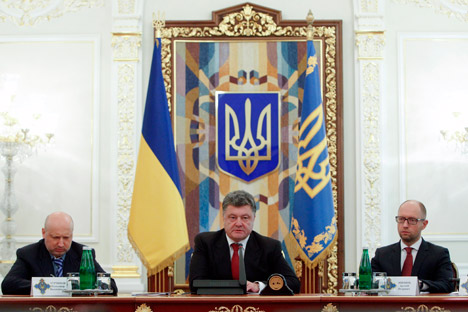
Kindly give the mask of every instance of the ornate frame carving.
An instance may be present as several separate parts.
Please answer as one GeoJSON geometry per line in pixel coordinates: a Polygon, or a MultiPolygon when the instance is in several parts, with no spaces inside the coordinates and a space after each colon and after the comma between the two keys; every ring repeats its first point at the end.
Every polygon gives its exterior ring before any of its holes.
{"type": "MultiPolygon", "coordinates": [[[[324,58],[324,67],[322,71],[322,81],[327,133],[329,145],[329,152],[335,209],[338,217],[338,241],[331,255],[316,268],[312,269],[314,278],[307,277],[310,288],[302,289],[303,292],[314,292],[318,290],[327,293],[337,293],[339,281],[338,277],[342,273],[344,265],[343,169],[342,108],[343,104],[342,69],[342,44],[341,21],[333,20],[322,21],[318,20],[314,22],[314,40],[322,41],[322,54],[324,58]]],[[[307,33],[307,23],[304,15],[304,20],[283,20],[279,11],[249,3],[243,4],[212,12],[212,21],[165,21],[165,27],[161,29],[159,24],[155,24],[155,36],[157,31],[161,33],[162,49],[162,66],[169,106],[172,113],[173,106],[175,73],[173,69],[173,56],[174,40],[180,39],[201,41],[208,40],[289,40],[305,41],[307,33]]],[[[150,276],[149,285],[152,280],[150,276]]]]}

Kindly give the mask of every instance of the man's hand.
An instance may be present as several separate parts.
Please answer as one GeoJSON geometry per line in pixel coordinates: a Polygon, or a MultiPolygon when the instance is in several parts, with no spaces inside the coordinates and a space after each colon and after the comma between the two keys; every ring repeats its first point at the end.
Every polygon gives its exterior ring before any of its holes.
{"type": "Polygon", "coordinates": [[[253,283],[249,281],[247,281],[247,289],[246,287],[247,292],[258,293],[260,289],[258,283],[253,283]]]}

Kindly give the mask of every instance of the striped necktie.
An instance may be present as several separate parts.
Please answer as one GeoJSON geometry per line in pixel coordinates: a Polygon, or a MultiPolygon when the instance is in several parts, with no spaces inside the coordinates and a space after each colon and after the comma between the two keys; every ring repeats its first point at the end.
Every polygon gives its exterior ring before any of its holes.
{"type": "Polygon", "coordinates": [[[53,261],[55,265],[56,271],[56,277],[62,277],[63,275],[63,263],[64,259],[62,257],[60,258],[54,258],[53,261]]]}

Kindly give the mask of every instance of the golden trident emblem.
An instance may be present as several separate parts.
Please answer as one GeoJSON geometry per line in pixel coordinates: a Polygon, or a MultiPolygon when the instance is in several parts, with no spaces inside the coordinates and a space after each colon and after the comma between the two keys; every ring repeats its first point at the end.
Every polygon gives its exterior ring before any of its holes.
{"type": "Polygon", "coordinates": [[[225,124],[225,150],[226,160],[238,161],[239,165],[244,172],[249,176],[256,168],[260,160],[271,160],[271,103],[266,106],[261,113],[257,125],[256,138],[253,138],[251,126],[251,102],[248,97],[245,102],[245,126],[244,135],[240,144],[236,143],[241,139],[238,118],[234,110],[228,105],[226,105],[225,114],[226,123],[225,124]],[[262,129],[266,126],[266,139],[262,134],[262,129]],[[265,148],[266,146],[266,155],[260,155],[260,151],[265,148]],[[234,126],[233,134],[231,137],[231,124],[234,126]],[[231,154],[231,148],[238,152],[231,154]],[[255,140],[260,143],[257,145],[255,140]]]}

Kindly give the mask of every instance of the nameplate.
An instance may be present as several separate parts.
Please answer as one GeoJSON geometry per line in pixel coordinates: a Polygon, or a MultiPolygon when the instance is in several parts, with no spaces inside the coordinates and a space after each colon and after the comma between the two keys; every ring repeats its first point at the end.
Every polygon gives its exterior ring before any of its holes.
{"type": "Polygon", "coordinates": [[[66,292],[67,288],[67,277],[32,277],[31,284],[31,295],[34,297],[70,297],[72,293],[66,292]]]}
{"type": "Polygon", "coordinates": [[[459,294],[460,295],[468,296],[468,276],[465,275],[464,277],[460,277],[459,294]]]}
{"type": "Polygon", "coordinates": [[[387,279],[387,286],[389,290],[388,295],[393,296],[412,296],[419,295],[419,284],[417,276],[389,276],[387,279]]]}

